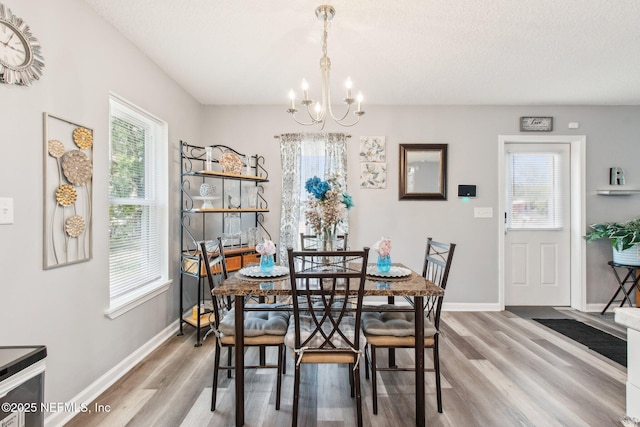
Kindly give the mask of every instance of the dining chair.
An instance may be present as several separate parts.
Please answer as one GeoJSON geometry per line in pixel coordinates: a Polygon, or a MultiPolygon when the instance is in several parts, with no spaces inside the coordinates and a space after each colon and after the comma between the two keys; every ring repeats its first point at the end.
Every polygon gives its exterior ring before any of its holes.
{"type": "MultiPolygon", "coordinates": [[[[232,306],[230,297],[214,295],[213,290],[227,278],[224,250],[221,239],[218,237],[218,244],[212,248],[205,242],[201,242],[201,258],[203,262],[212,297],[214,321],[210,324],[216,339],[216,347],[214,365],[212,390],[211,411],[215,411],[217,394],[218,374],[220,369],[226,370],[230,373],[234,368],[231,364],[231,352],[235,345],[235,310],[232,306]],[[221,356],[222,348],[227,348],[228,356],[228,364],[221,367],[221,356]]],[[[277,368],[276,409],[280,408],[281,385],[285,351],[284,340],[288,328],[289,311],[273,310],[278,307],[274,304],[250,304],[251,310],[244,312],[244,346],[277,347],[277,363],[245,366],[246,369],[277,368]]]]}
{"type": "MultiPolygon", "coordinates": [[[[414,368],[392,366],[386,367],[377,367],[376,360],[376,350],[380,348],[415,348],[415,312],[404,312],[392,311],[394,305],[380,305],[381,311],[377,312],[365,312],[362,316],[362,326],[367,342],[367,348],[365,352],[366,369],[370,368],[373,404],[373,413],[378,414],[377,395],[377,371],[413,371],[414,368]],[[369,350],[371,357],[369,361],[369,350]]],[[[435,371],[438,413],[442,413],[441,380],[439,354],[439,326],[443,297],[434,296],[426,299],[425,306],[424,337],[424,347],[433,349],[433,369],[425,369],[425,371],[435,371]]],[[[446,287],[452,260],[456,244],[452,243],[447,244],[434,241],[429,237],[427,241],[423,267],[422,276],[444,290],[446,287]]]]}
{"type": "MultiPolygon", "coordinates": [[[[300,233],[300,251],[319,251],[324,249],[321,246],[321,241],[320,237],[314,234],[310,234],[300,233]]],[[[335,250],[348,250],[348,233],[344,233],[336,235],[335,244],[336,245],[335,250]]],[[[302,268],[306,267],[305,266],[306,261],[302,260],[302,268]]]]}
{"type": "Polygon", "coordinates": [[[291,349],[295,364],[292,425],[297,426],[300,386],[301,378],[300,369],[302,364],[349,364],[351,394],[356,400],[357,426],[362,426],[362,409],[360,379],[360,359],[364,349],[365,342],[361,327],[362,305],[369,248],[365,247],[360,251],[295,251],[289,246],[288,251],[293,311],[285,341],[286,346],[291,349]]]}
{"type": "MultiPolygon", "coordinates": [[[[318,236],[314,234],[305,234],[303,231],[300,235],[300,242],[299,251],[320,250],[318,236]]],[[[342,233],[336,235],[337,250],[348,250],[348,233],[342,233]]]]}

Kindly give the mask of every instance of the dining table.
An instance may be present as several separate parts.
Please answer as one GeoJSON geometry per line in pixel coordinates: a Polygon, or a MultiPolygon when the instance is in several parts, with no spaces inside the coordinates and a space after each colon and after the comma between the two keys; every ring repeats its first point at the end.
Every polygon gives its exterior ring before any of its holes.
{"type": "MultiPolygon", "coordinates": [[[[424,299],[433,296],[444,296],[444,290],[414,271],[400,263],[394,263],[391,274],[376,273],[375,264],[368,265],[364,292],[365,300],[362,311],[381,311],[376,305],[367,303],[367,297],[387,297],[388,302],[393,302],[396,297],[409,297],[413,304],[397,305],[396,311],[413,311],[415,315],[415,414],[416,426],[425,426],[425,394],[424,371],[425,366],[424,349],[424,299]],[[404,274],[392,274],[400,270],[404,274]]],[[[244,313],[251,310],[251,304],[246,302],[251,297],[262,299],[274,297],[280,301],[292,295],[290,276],[281,268],[279,276],[245,275],[242,270],[231,274],[214,291],[214,295],[233,297],[235,308],[235,395],[235,416],[236,426],[244,426],[244,330],[243,325],[244,313]]],[[[355,295],[358,291],[358,284],[354,282],[348,286],[344,285],[344,295],[355,295]]],[[[283,304],[282,310],[292,309],[283,304]]]]}

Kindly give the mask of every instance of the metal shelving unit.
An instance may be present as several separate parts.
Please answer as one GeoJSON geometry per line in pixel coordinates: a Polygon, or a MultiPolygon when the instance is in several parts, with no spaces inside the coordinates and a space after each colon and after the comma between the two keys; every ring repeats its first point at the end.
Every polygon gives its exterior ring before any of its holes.
{"type": "Polygon", "coordinates": [[[255,251],[255,244],[261,235],[271,240],[270,235],[263,225],[265,213],[269,212],[268,204],[263,196],[264,188],[262,184],[268,182],[268,174],[264,166],[264,157],[256,155],[247,156],[225,145],[196,146],[180,140],[180,159],[181,163],[180,184],[181,225],[180,230],[181,251],[180,262],[180,335],[183,335],[183,325],[188,324],[197,329],[195,346],[201,346],[201,331],[212,321],[211,310],[204,304],[208,297],[208,289],[204,267],[201,263],[199,241],[216,240],[219,236],[223,238],[228,271],[235,271],[250,263],[259,261],[258,255],[255,251]],[[241,174],[224,172],[220,163],[221,156],[230,152],[245,159],[241,174]],[[228,239],[225,219],[232,216],[239,222],[241,231],[239,237],[228,239]],[[199,202],[199,187],[206,182],[212,184],[220,196],[210,197],[205,201],[199,202]],[[255,185],[255,202],[251,203],[246,196],[251,193],[247,188],[255,185]],[[195,306],[190,302],[185,312],[185,298],[189,296],[195,296],[195,306]],[[248,229],[256,228],[255,241],[250,241],[248,229]],[[211,161],[207,162],[207,151],[211,152],[211,161]],[[205,168],[209,162],[211,170],[205,168]]]}

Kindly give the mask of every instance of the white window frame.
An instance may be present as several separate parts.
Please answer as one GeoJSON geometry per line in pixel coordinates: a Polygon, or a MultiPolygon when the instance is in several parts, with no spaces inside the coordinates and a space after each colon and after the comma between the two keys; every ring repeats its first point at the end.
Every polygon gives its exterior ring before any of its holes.
{"type": "MultiPolygon", "coordinates": [[[[168,253],[168,126],[166,122],[115,94],[111,93],[110,98],[109,133],[109,153],[111,158],[111,124],[114,113],[123,112],[149,124],[153,131],[154,153],[150,160],[156,170],[152,173],[155,183],[154,194],[156,199],[155,204],[157,211],[156,229],[159,237],[160,263],[160,269],[158,276],[145,283],[128,286],[120,286],[116,289],[112,288],[111,277],[109,288],[110,292],[109,307],[105,312],[106,316],[113,319],[125,313],[168,290],[172,282],[168,277],[169,266],[168,253]]],[[[109,198],[109,206],[122,203],[122,199],[109,198]]],[[[152,168],[145,168],[148,173],[152,168]]],[[[130,204],[135,199],[129,199],[130,204]]]]}

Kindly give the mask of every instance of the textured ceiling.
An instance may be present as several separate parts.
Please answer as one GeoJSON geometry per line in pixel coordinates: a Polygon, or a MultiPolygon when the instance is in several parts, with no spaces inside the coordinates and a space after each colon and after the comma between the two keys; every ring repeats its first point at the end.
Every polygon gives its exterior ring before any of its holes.
{"type": "MultiPolygon", "coordinates": [[[[329,30],[328,54],[332,62],[332,90],[334,99],[343,97],[343,83],[348,75],[353,81],[355,90],[362,90],[366,103],[392,105],[512,105],[516,104],[597,105],[640,105],[640,0],[337,0],[329,3],[337,10],[329,30]]],[[[315,16],[314,10],[322,2],[275,0],[84,0],[202,104],[217,105],[286,104],[289,88],[298,89],[303,76],[310,82],[310,96],[318,99],[319,91],[322,23],[315,16]]]]}

